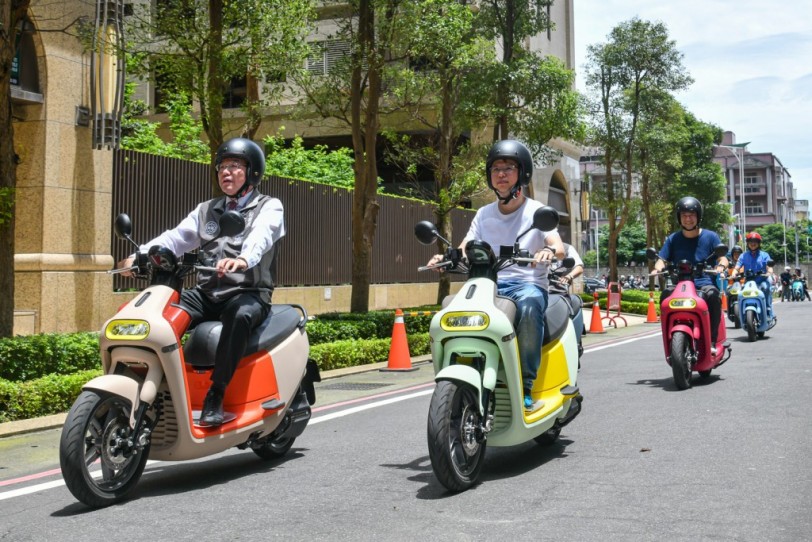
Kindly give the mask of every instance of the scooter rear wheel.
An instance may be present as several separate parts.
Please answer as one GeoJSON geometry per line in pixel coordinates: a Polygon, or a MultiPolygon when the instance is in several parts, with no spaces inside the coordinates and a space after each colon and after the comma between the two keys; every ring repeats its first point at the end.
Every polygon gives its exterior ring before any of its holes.
{"type": "Polygon", "coordinates": [[[671,346],[671,363],[672,371],[676,387],[682,391],[691,387],[691,376],[692,372],[691,367],[691,342],[687,334],[683,332],[677,331],[672,334],[670,348],[671,346]]]}
{"type": "Polygon", "coordinates": [[[102,395],[93,391],[83,391],[76,400],[67,417],[63,427],[60,442],[60,463],[63,477],[70,492],[80,501],[89,506],[96,508],[108,506],[120,501],[134,488],[144,469],[149,453],[149,442],[141,450],[128,444],[137,439],[138,435],[133,435],[129,425],[130,402],[116,395],[102,395]],[[98,460],[100,471],[94,469],[98,460]]]}
{"type": "Polygon", "coordinates": [[[449,381],[438,382],[432,397],[429,410],[427,430],[429,454],[434,474],[443,486],[452,491],[463,491],[472,486],[477,480],[483,466],[486,446],[486,440],[477,437],[481,419],[478,403],[478,393],[473,387],[449,381]]]}
{"type": "Polygon", "coordinates": [[[296,438],[287,438],[281,437],[274,440],[269,438],[265,439],[260,446],[252,447],[252,451],[259,457],[264,460],[268,460],[283,457],[291,448],[296,438]]]}

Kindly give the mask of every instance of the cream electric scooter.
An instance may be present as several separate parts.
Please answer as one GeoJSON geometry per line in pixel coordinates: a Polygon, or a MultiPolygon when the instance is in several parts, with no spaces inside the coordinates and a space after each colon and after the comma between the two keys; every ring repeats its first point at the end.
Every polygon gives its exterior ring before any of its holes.
{"type": "MultiPolygon", "coordinates": [[[[215,268],[198,266],[196,254],[186,254],[180,262],[170,250],[155,245],[146,253],[136,252],[135,275],[149,280],[151,284],[105,323],[100,334],[100,349],[104,374],[85,384],[68,415],[61,434],[60,464],[67,487],[78,500],[94,508],[117,503],[133,490],[148,459],[170,461],[193,459],[216,454],[232,447],[249,448],[263,459],[282,457],[308,424],[315,395],[313,383],[320,380],[317,364],[308,358],[309,344],[306,332],[307,313],[299,305],[273,305],[268,318],[251,334],[246,356],[241,360],[224,396],[225,424],[206,428],[197,423],[209,385],[221,322],[205,322],[195,328],[183,346],[181,341],[190,323],[190,316],[178,305],[184,277],[196,271],[213,272],[215,268]]],[[[245,223],[239,212],[227,211],[220,220],[220,239],[242,233],[245,223]]],[[[132,227],[128,215],[119,215],[115,224],[116,234],[137,246],[130,237],[132,227]]]]}

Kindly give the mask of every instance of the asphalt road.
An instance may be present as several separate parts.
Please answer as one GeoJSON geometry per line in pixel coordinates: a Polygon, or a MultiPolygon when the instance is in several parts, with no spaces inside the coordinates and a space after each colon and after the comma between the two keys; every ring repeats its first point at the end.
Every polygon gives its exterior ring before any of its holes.
{"type": "Polygon", "coordinates": [[[78,503],[61,483],[53,443],[59,431],[36,432],[28,449],[8,444],[24,437],[0,439],[0,467],[30,459],[27,473],[0,471],[0,540],[71,540],[115,537],[184,540],[245,540],[259,537],[292,540],[557,540],[809,540],[812,532],[812,424],[806,399],[812,395],[812,367],[808,356],[811,303],[777,303],[778,324],[763,340],[748,344],[743,331],[727,328],[734,348],[732,359],[713,373],[712,378],[685,391],[676,390],[663,355],[659,326],[650,324],[588,338],[579,384],[585,397],[583,414],[563,430],[559,444],[545,449],[532,442],[509,448],[489,448],[481,484],[462,494],[449,494],[434,480],[426,447],[426,416],[432,385],[429,365],[419,364],[420,371],[398,374],[374,372],[322,382],[320,409],[285,459],[264,463],[249,451],[234,450],[194,462],[150,464],[130,501],[95,512],[78,503]]]}

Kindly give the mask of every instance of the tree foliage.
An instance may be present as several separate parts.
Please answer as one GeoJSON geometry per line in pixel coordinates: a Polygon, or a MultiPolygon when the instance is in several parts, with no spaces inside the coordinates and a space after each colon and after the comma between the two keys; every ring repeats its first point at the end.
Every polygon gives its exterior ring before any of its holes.
{"type": "Polygon", "coordinates": [[[290,145],[286,146],[283,138],[279,135],[266,137],[264,141],[267,154],[266,165],[266,174],[298,178],[344,188],[352,188],[354,184],[353,156],[352,149],[344,147],[332,150],[323,145],[318,145],[309,150],[304,148],[302,138],[298,136],[291,141],[290,145]]]}
{"type": "Polygon", "coordinates": [[[244,80],[247,94],[243,103],[245,123],[239,129],[239,134],[252,138],[261,120],[260,108],[278,101],[282,94],[286,76],[300,67],[307,52],[305,42],[313,15],[313,3],[309,0],[163,0],[153,7],[152,3],[136,3],[133,15],[127,18],[128,51],[137,62],[132,65],[134,74],[159,80],[163,89],[185,94],[192,98],[198,106],[201,123],[207,137],[212,156],[224,139],[223,112],[223,98],[232,80],[244,80]]]}
{"type": "Polygon", "coordinates": [[[590,101],[590,143],[602,150],[606,182],[594,195],[596,202],[607,213],[609,228],[609,267],[611,280],[617,280],[616,250],[620,233],[640,202],[632,206],[636,160],[640,143],[640,123],[647,113],[663,109],[663,101],[668,101],[669,93],[686,88],[692,81],[682,64],[682,56],[668,35],[665,24],[642,21],[636,17],[618,25],[610,32],[607,43],[588,46],[588,64],[586,77],[590,101]],[[618,176],[613,172],[618,168],[623,174],[618,176]]]}

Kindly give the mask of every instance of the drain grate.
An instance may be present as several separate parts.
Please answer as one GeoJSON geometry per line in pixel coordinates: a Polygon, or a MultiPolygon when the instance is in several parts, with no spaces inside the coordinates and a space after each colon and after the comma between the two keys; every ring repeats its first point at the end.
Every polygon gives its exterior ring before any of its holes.
{"type": "Polygon", "coordinates": [[[392,385],[388,383],[337,383],[320,386],[321,389],[336,390],[370,390],[390,386],[392,385]]]}

